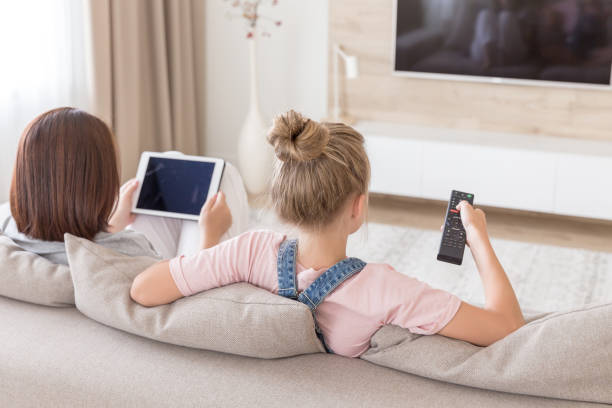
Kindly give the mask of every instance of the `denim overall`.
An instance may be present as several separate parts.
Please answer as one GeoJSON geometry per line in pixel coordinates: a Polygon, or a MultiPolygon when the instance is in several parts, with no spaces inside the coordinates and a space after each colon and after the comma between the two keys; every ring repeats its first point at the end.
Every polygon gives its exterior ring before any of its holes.
{"type": "Polygon", "coordinates": [[[315,328],[317,335],[329,353],[334,353],[327,346],[316,321],[315,310],[319,304],[343,282],[363,269],[366,265],[366,263],[356,258],[347,258],[334,265],[322,274],[307,288],[302,292],[298,294],[297,286],[296,273],[297,240],[286,240],[281,243],[279,250],[277,263],[278,277],[278,294],[285,297],[297,300],[310,308],[315,322],[315,328]]]}

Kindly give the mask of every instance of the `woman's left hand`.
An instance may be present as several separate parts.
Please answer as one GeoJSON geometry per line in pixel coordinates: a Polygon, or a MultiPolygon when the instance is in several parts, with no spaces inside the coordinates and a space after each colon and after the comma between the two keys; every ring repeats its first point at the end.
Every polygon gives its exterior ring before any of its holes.
{"type": "Polygon", "coordinates": [[[124,184],[120,189],[119,200],[116,209],[110,218],[108,232],[115,233],[124,230],[129,225],[133,223],[135,218],[135,214],[130,213],[133,206],[133,195],[138,186],[138,180],[134,179],[131,179],[124,184]]]}

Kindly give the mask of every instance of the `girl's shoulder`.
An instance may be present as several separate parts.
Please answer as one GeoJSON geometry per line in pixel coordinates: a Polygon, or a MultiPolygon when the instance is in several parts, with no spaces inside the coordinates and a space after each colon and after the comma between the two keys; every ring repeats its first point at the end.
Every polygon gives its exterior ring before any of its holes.
{"type": "Polygon", "coordinates": [[[286,234],[276,231],[270,229],[262,228],[260,229],[254,229],[246,231],[238,235],[236,238],[242,237],[244,239],[270,238],[283,239],[284,241],[286,234]]]}
{"type": "Polygon", "coordinates": [[[256,230],[249,230],[227,241],[227,245],[236,246],[257,251],[264,250],[264,249],[277,251],[283,241],[287,238],[286,234],[267,229],[258,229],[256,230]]]}
{"type": "Polygon", "coordinates": [[[399,273],[391,265],[384,263],[370,263],[368,262],[363,270],[368,272],[368,274],[381,275],[392,274],[399,273]]]}
{"type": "Polygon", "coordinates": [[[367,263],[360,275],[362,281],[367,282],[366,286],[370,287],[391,286],[398,285],[402,287],[422,284],[419,280],[409,275],[399,272],[391,265],[384,263],[367,263]]]}
{"type": "Polygon", "coordinates": [[[286,239],[286,234],[271,230],[267,229],[254,229],[242,233],[234,238],[234,240],[247,241],[270,241],[274,242],[278,241],[280,243],[286,239]]]}

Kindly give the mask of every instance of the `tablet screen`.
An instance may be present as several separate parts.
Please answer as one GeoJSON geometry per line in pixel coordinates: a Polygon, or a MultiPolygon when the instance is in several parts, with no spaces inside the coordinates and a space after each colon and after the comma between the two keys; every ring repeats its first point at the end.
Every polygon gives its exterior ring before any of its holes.
{"type": "Polygon", "coordinates": [[[139,209],[162,211],[195,215],[199,215],[202,207],[207,198],[214,169],[216,163],[174,159],[176,158],[168,158],[150,157],[142,185],[137,205],[139,209]]]}

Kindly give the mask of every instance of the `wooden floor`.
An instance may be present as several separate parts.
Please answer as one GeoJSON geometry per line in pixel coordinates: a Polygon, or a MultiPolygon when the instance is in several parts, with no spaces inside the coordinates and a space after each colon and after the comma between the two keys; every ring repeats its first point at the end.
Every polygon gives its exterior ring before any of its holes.
{"type": "MultiPolygon", "coordinates": [[[[489,232],[492,237],[522,241],[602,251],[612,252],[612,222],[570,217],[565,217],[546,214],[514,211],[494,208],[481,207],[486,212],[489,232]]],[[[379,195],[371,195],[368,221],[372,222],[426,229],[438,230],[443,223],[446,206],[445,202],[403,198],[379,195]]]]}

